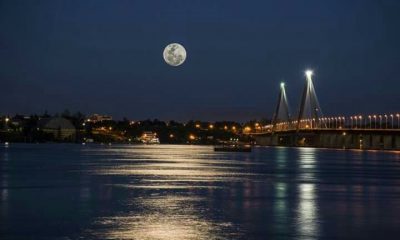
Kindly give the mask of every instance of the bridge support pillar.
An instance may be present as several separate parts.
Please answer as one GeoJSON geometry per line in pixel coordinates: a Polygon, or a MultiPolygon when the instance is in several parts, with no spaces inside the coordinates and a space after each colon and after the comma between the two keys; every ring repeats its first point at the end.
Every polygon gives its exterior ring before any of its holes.
{"type": "Polygon", "coordinates": [[[364,146],[361,148],[366,149],[371,149],[371,135],[363,135],[363,139],[361,140],[363,140],[362,144],[363,142],[362,146],[364,146]]]}
{"type": "Polygon", "coordinates": [[[381,149],[382,147],[382,142],[381,135],[375,135],[373,136],[372,137],[372,144],[371,148],[374,149],[381,149]]]}
{"type": "Polygon", "coordinates": [[[385,150],[389,150],[393,149],[393,141],[392,136],[388,135],[384,136],[383,137],[383,147],[385,150]]]}
{"type": "Polygon", "coordinates": [[[400,150],[400,136],[395,136],[394,139],[394,149],[399,150],[400,150]]]}

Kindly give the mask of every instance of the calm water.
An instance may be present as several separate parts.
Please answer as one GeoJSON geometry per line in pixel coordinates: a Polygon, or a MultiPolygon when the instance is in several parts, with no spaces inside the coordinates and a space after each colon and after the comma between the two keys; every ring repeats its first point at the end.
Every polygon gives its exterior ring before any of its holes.
{"type": "Polygon", "coordinates": [[[214,153],[212,147],[196,146],[140,146],[118,145],[109,146],[53,145],[34,145],[12,144],[7,147],[0,145],[0,239],[379,239],[400,239],[400,153],[393,153],[329,150],[306,148],[255,148],[252,153],[214,153]]]}

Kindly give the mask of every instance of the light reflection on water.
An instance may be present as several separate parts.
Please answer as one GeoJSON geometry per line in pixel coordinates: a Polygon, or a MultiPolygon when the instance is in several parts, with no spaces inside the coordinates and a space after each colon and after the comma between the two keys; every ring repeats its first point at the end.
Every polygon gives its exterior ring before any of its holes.
{"type": "Polygon", "coordinates": [[[139,214],[133,213],[125,216],[101,218],[96,224],[112,226],[113,231],[98,232],[93,235],[102,239],[176,239],[213,239],[220,232],[227,228],[231,227],[229,223],[219,222],[212,222],[203,217],[201,212],[192,204],[202,199],[190,197],[174,196],[166,195],[168,196],[155,196],[133,203],[145,209],[145,214],[139,214]]]}
{"type": "Polygon", "coordinates": [[[308,148],[255,148],[252,153],[215,153],[211,147],[193,146],[136,146],[118,145],[108,146],[86,145],[11,145],[7,148],[0,148],[1,163],[0,194],[0,236],[23,239],[27,236],[35,236],[39,238],[102,239],[271,239],[377,238],[374,234],[384,229],[388,236],[397,236],[400,211],[400,154],[388,153],[325,150],[308,148]]]}

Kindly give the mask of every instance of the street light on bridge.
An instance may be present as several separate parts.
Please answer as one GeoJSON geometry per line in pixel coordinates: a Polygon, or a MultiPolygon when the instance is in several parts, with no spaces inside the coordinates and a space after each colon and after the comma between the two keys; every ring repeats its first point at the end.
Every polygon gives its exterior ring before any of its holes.
{"type": "Polygon", "coordinates": [[[390,114],[391,120],[391,129],[394,129],[394,115],[392,114],[390,114]]]}
{"type": "Polygon", "coordinates": [[[359,127],[358,126],[358,120],[357,122],[358,117],[356,116],[354,116],[355,122],[355,128],[359,127]]]}
{"type": "Polygon", "coordinates": [[[371,115],[368,115],[369,123],[369,128],[372,128],[371,121],[371,115]]]}
{"type": "Polygon", "coordinates": [[[397,120],[397,128],[400,128],[400,114],[396,114],[397,120]]]}
{"type": "Polygon", "coordinates": [[[349,128],[353,128],[353,118],[354,117],[350,116],[351,122],[351,127],[349,128]]]}
{"type": "Polygon", "coordinates": [[[389,128],[388,127],[388,118],[387,114],[384,115],[385,119],[385,129],[389,128]]]}
{"type": "Polygon", "coordinates": [[[379,128],[382,129],[382,115],[379,115],[379,128]]]}

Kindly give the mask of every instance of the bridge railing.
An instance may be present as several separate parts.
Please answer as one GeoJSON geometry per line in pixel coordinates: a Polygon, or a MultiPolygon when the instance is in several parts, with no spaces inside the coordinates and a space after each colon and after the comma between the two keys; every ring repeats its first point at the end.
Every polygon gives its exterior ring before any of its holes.
{"type": "Polygon", "coordinates": [[[391,114],[382,114],[360,115],[349,116],[347,117],[343,116],[325,117],[319,118],[301,119],[299,123],[297,120],[281,122],[278,122],[274,125],[271,124],[260,127],[257,131],[252,131],[256,133],[273,132],[278,132],[294,130],[317,129],[330,129],[335,130],[346,129],[385,130],[400,130],[400,113],[393,113],[391,114]]]}

